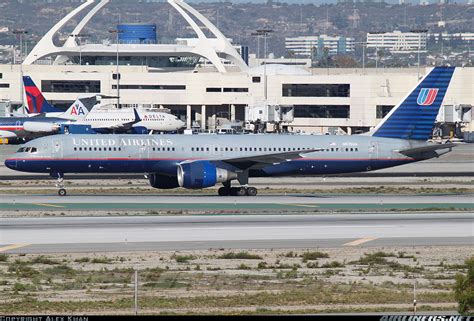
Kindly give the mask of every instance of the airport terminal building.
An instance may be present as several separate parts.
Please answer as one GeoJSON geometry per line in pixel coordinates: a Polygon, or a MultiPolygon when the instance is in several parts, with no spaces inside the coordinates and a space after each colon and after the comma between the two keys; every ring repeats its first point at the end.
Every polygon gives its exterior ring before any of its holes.
{"type": "MultiPolygon", "coordinates": [[[[214,129],[225,119],[233,121],[245,121],[245,107],[265,104],[294,106],[294,120],[287,125],[288,130],[323,133],[337,129],[350,133],[364,132],[375,126],[409,91],[430,68],[310,69],[299,66],[279,64],[265,64],[265,60],[259,60],[259,65],[249,67],[246,62],[245,49],[237,50],[213,24],[198,12],[181,0],[168,0],[169,4],[179,12],[198,35],[195,41],[181,42],[174,44],[157,44],[152,25],[141,24],[118,26],[117,43],[103,44],[81,44],[76,37],[91,18],[110,1],[104,0],[96,2],[91,0],[85,2],[55,25],[38,43],[21,65],[0,65],[0,100],[8,100],[17,104],[21,103],[23,92],[21,84],[22,75],[29,75],[53,104],[64,105],[71,103],[80,95],[93,94],[112,96],[119,94],[121,107],[139,106],[161,108],[167,108],[187,122],[188,128],[197,123],[202,129],[214,129]],[[80,12],[93,7],[78,25],[63,46],[55,46],[53,38],[61,28],[80,12]],[[213,34],[213,38],[208,38],[195,21],[203,25],[213,34]]],[[[444,105],[474,106],[474,68],[457,68],[445,99],[444,105]]]]}

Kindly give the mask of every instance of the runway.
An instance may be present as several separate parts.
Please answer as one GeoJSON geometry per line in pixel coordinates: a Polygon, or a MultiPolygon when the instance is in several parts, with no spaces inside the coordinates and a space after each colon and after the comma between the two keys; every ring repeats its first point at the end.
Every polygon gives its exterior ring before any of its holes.
{"type": "Polygon", "coordinates": [[[1,220],[0,252],[17,253],[138,251],[168,250],[191,250],[215,248],[261,248],[354,247],[403,245],[408,246],[431,245],[474,245],[474,226],[472,213],[432,214],[415,214],[359,214],[315,215],[219,215],[215,216],[103,217],[14,218],[6,218],[1,220]]]}
{"type": "Polygon", "coordinates": [[[174,194],[166,195],[136,195],[131,194],[109,195],[81,195],[62,197],[54,195],[0,194],[0,212],[29,211],[47,210],[52,211],[121,211],[148,210],[152,211],[169,210],[191,210],[198,211],[209,210],[238,211],[242,210],[259,212],[260,211],[292,211],[307,211],[321,209],[335,209],[355,211],[359,209],[382,210],[397,210],[418,209],[422,210],[447,209],[474,209],[474,194],[438,194],[396,195],[374,194],[369,195],[359,194],[316,194],[302,193],[300,194],[289,194],[267,195],[252,197],[222,197],[215,195],[178,195],[174,194]]]}

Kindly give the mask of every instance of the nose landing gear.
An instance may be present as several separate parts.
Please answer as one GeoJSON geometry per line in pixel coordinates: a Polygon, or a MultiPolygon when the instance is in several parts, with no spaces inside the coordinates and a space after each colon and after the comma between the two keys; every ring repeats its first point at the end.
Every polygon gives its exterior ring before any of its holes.
{"type": "Polygon", "coordinates": [[[66,196],[67,194],[64,183],[64,174],[62,173],[55,173],[50,176],[52,176],[57,178],[57,182],[55,185],[58,189],[58,195],[61,196],[66,196]]]}

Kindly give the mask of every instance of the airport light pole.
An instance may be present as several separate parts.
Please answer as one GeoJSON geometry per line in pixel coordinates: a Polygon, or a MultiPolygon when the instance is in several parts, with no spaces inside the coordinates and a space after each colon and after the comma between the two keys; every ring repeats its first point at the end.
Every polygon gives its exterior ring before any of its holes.
{"type": "MultiPolygon", "coordinates": [[[[382,49],[383,47],[383,37],[381,38],[376,40],[375,60],[375,64],[376,72],[377,74],[378,68],[379,50],[378,51],[379,45],[379,39],[382,43],[382,49]]],[[[378,31],[374,32],[368,32],[371,34],[383,34],[386,32],[384,31],[378,31]]]]}
{"type": "Polygon", "coordinates": [[[362,47],[362,60],[363,74],[365,74],[365,51],[367,44],[367,42],[354,42],[354,45],[361,45],[362,47]]]}
{"type": "Polygon", "coordinates": [[[416,29],[414,30],[410,30],[410,32],[417,33],[418,33],[418,46],[417,59],[418,77],[417,79],[419,80],[420,78],[420,60],[421,42],[421,37],[422,33],[426,33],[425,34],[429,31],[425,29],[416,29]]]}
{"type": "Polygon", "coordinates": [[[109,33],[117,35],[116,36],[116,71],[117,89],[117,108],[120,108],[120,83],[119,64],[119,34],[124,32],[121,30],[117,29],[113,29],[109,30],[109,33]]]}
{"type": "Polygon", "coordinates": [[[267,100],[267,81],[266,68],[267,48],[267,38],[269,34],[273,32],[273,30],[266,28],[262,28],[264,29],[260,29],[256,30],[256,33],[259,35],[264,37],[264,84],[264,95],[265,103],[267,100]]]}
{"type": "MultiPolygon", "coordinates": [[[[24,95],[23,76],[23,35],[29,34],[27,33],[29,32],[24,29],[16,29],[11,32],[19,37],[20,43],[20,89],[22,108],[24,104],[24,95]]],[[[15,53],[14,51],[14,55],[15,57],[15,53]]]]}

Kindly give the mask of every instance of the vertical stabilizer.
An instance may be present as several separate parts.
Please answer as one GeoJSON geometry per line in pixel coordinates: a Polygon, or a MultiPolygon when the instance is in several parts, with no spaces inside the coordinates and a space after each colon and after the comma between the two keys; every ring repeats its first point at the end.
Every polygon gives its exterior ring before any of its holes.
{"type": "Polygon", "coordinates": [[[91,97],[78,98],[63,114],[56,116],[64,119],[75,120],[80,120],[84,119],[89,112],[96,103],[96,97],[95,96],[91,97]]]}
{"type": "Polygon", "coordinates": [[[62,112],[58,109],[49,104],[41,92],[36,86],[32,79],[28,75],[23,77],[24,86],[26,94],[28,107],[28,113],[31,114],[53,112],[62,112]]]}
{"type": "Polygon", "coordinates": [[[419,83],[399,104],[395,106],[385,118],[375,127],[371,133],[372,136],[381,137],[420,140],[426,141],[431,137],[436,118],[444,98],[453,74],[456,67],[434,67],[419,83]]]}

